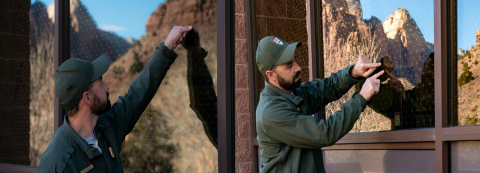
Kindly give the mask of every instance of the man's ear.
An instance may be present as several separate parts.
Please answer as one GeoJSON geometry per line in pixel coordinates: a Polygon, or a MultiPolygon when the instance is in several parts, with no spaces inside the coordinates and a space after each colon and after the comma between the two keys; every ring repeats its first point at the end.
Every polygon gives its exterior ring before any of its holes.
{"type": "Polygon", "coordinates": [[[267,70],[269,71],[266,71],[266,76],[269,80],[270,81],[276,81],[276,77],[275,73],[271,70],[267,70]]]}
{"type": "Polygon", "coordinates": [[[92,97],[88,91],[87,91],[83,93],[82,100],[83,101],[90,106],[92,105],[92,97]]]}

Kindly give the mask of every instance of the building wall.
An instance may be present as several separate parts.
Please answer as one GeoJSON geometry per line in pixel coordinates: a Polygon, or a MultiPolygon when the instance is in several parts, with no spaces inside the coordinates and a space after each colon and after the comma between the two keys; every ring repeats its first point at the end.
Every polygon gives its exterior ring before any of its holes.
{"type": "Polygon", "coordinates": [[[248,95],[250,91],[248,87],[248,74],[247,69],[248,66],[247,61],[246,34],[244,0],[235,0],[235,81],[236,79],[235,88],[235,113],[235,165],[236,173],[247,173],[252,172],[251,140],[250,126],[249,101],[248,95]]]}
{"type": "Polygon", "coordinates": [[[30,90],[30,67],[29,58],[30,54],[29,33],[29,20],[30,0],[23,0],[21,1],[1,1],[0,6],[0,96],[3,96],[0,100],[0,163],[6,163],[28,165],[30,164],[29,154],[30,120],[29,114],[30,90]]]}

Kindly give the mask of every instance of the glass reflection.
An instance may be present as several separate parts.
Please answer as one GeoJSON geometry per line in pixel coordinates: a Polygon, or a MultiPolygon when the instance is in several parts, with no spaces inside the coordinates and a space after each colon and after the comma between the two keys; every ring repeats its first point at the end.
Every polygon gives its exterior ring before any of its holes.
{"type": "Polygon", "coordinates": [[[3,97],[0,103],[0,113],[2,120],[0,123],[0,163],[18,164],[23,165],[38,166],[41,156],[46,149],[54,134],[53,125],[54,114],[53,111],[53,83],[54,70],[53,53],[54,42],[53,31],[54,22],[48,17],[55,14],[47,9],[48,4],[44,2],[25,0],[17,1],[4,1],[0,7],[0,67],[1,71],[0,80],[0,93],[3,97]]]}
{"type": "MultiPolygon", "coordinates": [[[[324,62],[323,66],[325,77],[356,62],[358,55],[367,55],[372,62],[382,62],[382,68],[388,72],[381,76],[382,85],[379,93],[373,97],[355,125],[351,132],[362,132],[429,127],[434,127],[434,105],[433,66],[433,1],[394,1],[352,0],[338,1],[326,0],[322,5],[322,11],[324,62]]],[[[340,109],[341,104],[345,103],[353,94],[362,87],[359,83],[340,99],[327,105],[325,109],[327,117],[340,109]]]]}
{"type": "Polygon", "coordinates": [[[108,54],[112,62],[107,73],[103,76],[103,80],[110,86],[109,93],[109,99],[113,101],[126,92],[131,83],[152,57],[156,47],[164,40],[174,25],[185,26],[192,25],[197,31],[199,48],[187,49],[183,46],[179,46],[174,50],[178,55],[161,84],[159,89],[133,130],[125,139],[120,155],[125,172],[216,172],[218,168],[217,133],[217,111],[216,82],[217,78],[216,55],[216,0],[200,1],[189,0],[149,1],[136,2],[130,1],[121,1],[109,2],[86,0],[71,0],[71,32],[70,37],[71,57],[82,59],[90,61],[103,54],[108,54]]]}
{"type": "Polygon", "coordinates": [[[480,103],[480,90],[478,87],[478,77],[480,74],[480,65],[478,65],[480,54],[480,23],[476,22],[472,22],[479,18],[480,18],[480,12],[478,12],[478,8],[479,2],[474,0],[458,0],[457,3],[457,49],[457,57],[452,57],[452,59],[456,59],[456,68],[452,74],[457,77],[456,86],[451,86],[457,90],[451,93],[456,93],[457,105],[455,112],[451,114],[454,116],[451,120],[452,125],[473,125],[480,124],[480,109],[477,108],[480,103]]]}

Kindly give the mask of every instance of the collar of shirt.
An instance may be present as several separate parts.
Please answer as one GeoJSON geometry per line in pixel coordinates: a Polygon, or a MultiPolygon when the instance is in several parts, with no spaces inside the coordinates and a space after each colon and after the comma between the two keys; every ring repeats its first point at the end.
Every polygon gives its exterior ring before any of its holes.
{"type": "Polygon", "coordinates": [[[288,93],[275,86],[271,84],[267,81],[265,81],[265,90],[267,90],[268,91],[284,97],[291,102],[296,106],[298,107],[299,105],[303,100],[304,99],[300,97],[293,94],[294,92],[295,91],[291,91],[291,93],[288,93]]]}
{"type": "Polygon", "coordinates": [[[90,160],[97,156],[101,154],[101,151],[94,147],[88,144],[81,136],[77,134],[74,130],[69,124],[65,115],[64,121],[62,126],[66,126],[63,129],[66,134],[74,141],[79,145],[82,150],[86,153],[90,160]]]}

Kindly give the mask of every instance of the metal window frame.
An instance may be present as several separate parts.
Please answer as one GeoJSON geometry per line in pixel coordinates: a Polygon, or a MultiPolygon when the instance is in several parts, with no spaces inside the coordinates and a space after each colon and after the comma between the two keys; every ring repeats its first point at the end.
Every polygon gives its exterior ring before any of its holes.
{"type": "MultiPolygon", "coordinates": [[[[235,172],[234,159],[235,154],[234,148],[235,140],[234,136],[235,128],[234,118],[235,112],[235,100],[234,83],[235,79],[234,62],[234,3],[230,1],[217,0],[217,50],[218,92],[217,104],[218,110],[217,116],[218,120],[218,172],[235,172]]],[[[54,26],[54,68],[57,69],[70,55],[70,6],[70,2],[65,0],[55,0],[55,19],[56,23],[54,26]]],[[[36,172],[37,167],[23,165],[19,165],[0,163],[0,172],[20,172],[31,173],[36,172]]],[[[58,102],[54,102],[54,132],[62,125],[65,112],[58,102]]]]}
{"type": "Polygon", "coordinates": [[[235,60],[234,56],[235,44],[234,45],[235,32],[234,1],[229,1],[217,0],[217,68],[218,74],[217,79],[218,91],[217,95],[218,119],[218,172],[235,172],[235,162],[234,158],[235,154],[235,147],[234,149],[235,141],[235,117],[234,119],[235,112],[235,60]]]}
{"type": "MultiPolygon", "coordinates": [[[[451,172],[449,163],[450,159],[450,146],[451,142],[462,141],[480,141],[480,125],[466,126],[452,126],[458,124],[456,117],[456,112],[457,100],[455,100],[456,90],[456,70],[456,64],[449,62],[449,57],[456,55],[456,32],[456,0],[434,0],[434,32],[435,62],[434,66],[435,76],[435,128],[375,132],[367,133],[356,133],[348,134],[339,141],[333,146],[322,148],[326,150],[409,150],[435,150],[435,166],[436,172],[451,172]]],[[[250,127],[252,140],[251,144],[252,150],[252,168],[253,172],[258,172],[258,141],[256,140],[255,113],[255,101],[258,97],[255,93],[255,75],[256,65],[254,60],[256,43],[255,12],[255,0],[245,0],[247,35],[247,55],[249,66],[249,81],[250,94],[249,93],[251,121],[250,127]]],[[[310,75],[313,77],[323,78],[323,47],[323,38],[322,19],[322,3],[312,0],[307,0],[307,21],[309,24],[308,32],[309,38],[309,57],[309,67],[312,69],[310,75]],[[317,50],[312,49],[316,44],[317,50]],[[318,73],[312,72],[314,68],[318,73]]],[[[319,116],[323,116],[321,112],[319,116]]]]}

